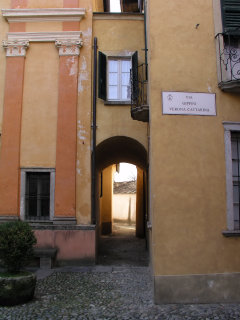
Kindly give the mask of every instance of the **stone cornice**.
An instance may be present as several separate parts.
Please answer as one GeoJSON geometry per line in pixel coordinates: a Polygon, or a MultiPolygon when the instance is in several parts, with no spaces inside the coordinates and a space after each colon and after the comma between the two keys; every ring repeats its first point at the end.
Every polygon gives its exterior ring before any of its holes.
{"type": "Polygon", "coordinates": [[[68,41],[72,40],[73,41],[77,41],[81,40],[82,34],[82,32],[78,31],[62,31],[58,32],[13,32],[7,33],[7,40],[10,41],[19,41],[40,42],[55,42],[59,40],[62,41],[68,41]]]}
{"type": "Polygon", "coordinates": [[[76,56],[80,55],[80,48],[81,48],[83,43],[82,40],[72,41],[74,40],[57,40],[55,43],[57,48],[59,49],[59,55],[62,56],[76,56]]]}
{"type": "Polygon", "coordinates": [[[26,50],[28,49],[29,45],[29,41],[3,41],[3,47],[6,51],[6,56],[9,57],[25,57],[26,55],[26,50]]]}
{"type": "Polygon", "coordinates": [[[87,11],[83,8],[47,8],[45,9],[2,9],[2,14],[9,23],[14,22],[29,22],[50,21],[80,21],[85,15],[87,11]]]}

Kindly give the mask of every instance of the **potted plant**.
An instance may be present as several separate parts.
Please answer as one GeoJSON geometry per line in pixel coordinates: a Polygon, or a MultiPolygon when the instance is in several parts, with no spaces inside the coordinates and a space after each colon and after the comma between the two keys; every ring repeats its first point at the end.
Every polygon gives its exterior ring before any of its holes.
{"type": "Polygon", "coordinates": [[[0,272],[0,305],[13,305],[27,302],[33,298],[36,282],[36,275],[22,269],[33,256],[33,245],[36,244],[36,239],[34,234],[27,222],[17,221],[0,224],[0,257],[5,271],[0,272]]]}

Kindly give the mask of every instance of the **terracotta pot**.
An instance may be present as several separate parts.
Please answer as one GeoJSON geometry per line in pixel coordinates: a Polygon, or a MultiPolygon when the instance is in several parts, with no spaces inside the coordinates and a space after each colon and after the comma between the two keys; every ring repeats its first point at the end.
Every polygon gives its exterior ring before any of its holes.
{"type": "Polygon", "coordinates": [[[36,275],[31,273],[26,273],[28,274],[20,275],[22,274],[11,277],[12,276],[1,277],[0,275],[0,305],[5,306],[9,306],[24,303],[32,299],[33,298],[36,284],[36,275]]]}

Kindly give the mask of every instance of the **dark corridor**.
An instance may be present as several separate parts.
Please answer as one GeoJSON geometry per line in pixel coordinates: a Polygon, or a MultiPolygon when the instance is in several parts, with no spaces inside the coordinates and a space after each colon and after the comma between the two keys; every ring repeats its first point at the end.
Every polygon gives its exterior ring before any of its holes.
{"type": "Polygon", "coordinates": [[[146,247],[146,240],[135,236],[135,227],[127,224],[119,223],[113,223],[113,231],[111,235],[105,236],[100,236],[100,242],[98,256],[98,264],[105,265],[116,265],[120,266],[124,265],[139,266],[148,266],[148,251],[146,247]]]}

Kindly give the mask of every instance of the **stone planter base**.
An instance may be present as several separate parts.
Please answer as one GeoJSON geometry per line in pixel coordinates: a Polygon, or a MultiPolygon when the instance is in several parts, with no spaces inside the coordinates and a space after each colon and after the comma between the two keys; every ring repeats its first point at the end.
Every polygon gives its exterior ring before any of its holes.
{"type": "Polygon", "coordinates": [[[21,275],[13,277],[0,277],[0,305],[5,306],[10,306],[27,302],[33,298],[36,284],[36,275],[31,273],[29,273],[25,275],[21,275]]]}

